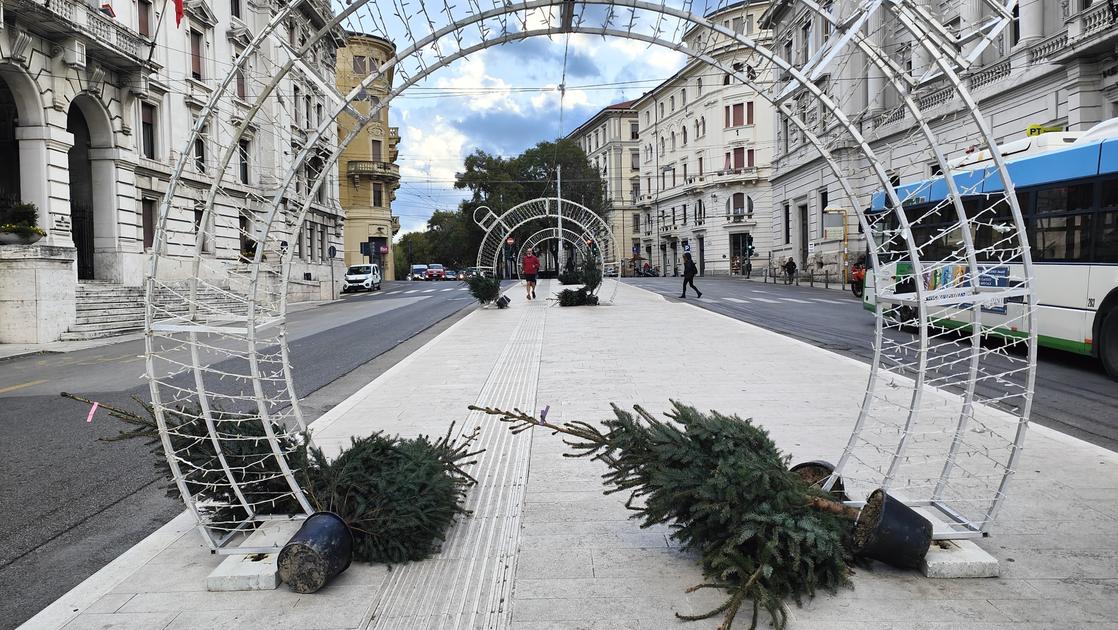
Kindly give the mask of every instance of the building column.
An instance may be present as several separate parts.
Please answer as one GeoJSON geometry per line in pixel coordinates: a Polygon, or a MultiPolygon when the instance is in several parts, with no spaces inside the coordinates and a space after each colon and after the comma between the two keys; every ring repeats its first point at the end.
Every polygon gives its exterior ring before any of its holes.
{"type": "MultiPolygon", "coordinates": [[[[911,42],[912,74],[915,79],[919,80],[929,69],[934,62],[931,56],[914,34],[910,34],[911,42]]],[[[930,0],[915,0],[915,5],[929,14],[933,14],[930,4],[930,0]]]]}
{"type": "Polygon", "coordinates": [[[1044,28],[1043,22],[1044,0],[1022,0],[1018,3],[1019,11],[1019,42],[1014,46],[1014,50],[1026,48],[1043,38],[1044,28]]]}
{"type": "Polygon", "coordinates": [[[73,143],[73,135],[62,128],[51,126],[16,127],[16,138],[18,142],[21,169],[20,176],[21,198],[36,205],[39,210],[39,223],[49,233],[43,244],[73,248],[71,231],[69,200],[68,162],[67,153],[73,143]]]}
{"type": "MultiPolygon", "coordinates": [[[[139,216],[136,211],[135,186],[130,187],[132,193],[127,200],[124,195],[118,196],[118,174],[116,163],[123,155],[123,150],[114,148],[90,148],[89,155],[92,177],[95,184],[93,188],[94,264],[97,279],[126,284],[127,274],[122,235],[122,220],[125,216],[132,217],[139,216]]],[[[140,278],[133,277],[133,285],[138,286],[140,278]]]]}
{"type": "MultiPolygon", "coordinates": [[[[868,63],[866,77],[866,109],[868,113],[875,113],[884,110],[886,106],[885,100],[882,94],[885,84],[884,73],[876,63],[868,63]]],[[[885,39],[884,35],[885,9],[880,6],[868,20],[868,39],[871,46],[878,51],[883,51],[885,39]]]]}

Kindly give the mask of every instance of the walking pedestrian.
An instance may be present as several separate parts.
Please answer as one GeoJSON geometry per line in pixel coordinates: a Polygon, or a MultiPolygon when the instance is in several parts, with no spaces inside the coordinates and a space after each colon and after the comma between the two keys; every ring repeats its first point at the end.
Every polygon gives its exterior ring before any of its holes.
{"type": "Polygon", "coordinates": [[[745,265],[745,276],[747,280],[751,277],[752,265],[747,257],[745,265]]]}
{"type": "Polygon", "coordinates": [[[524,257],[522,267],[522,272],[526,282],[526,299],[531,300],[535,298],[535,290],[537,279],[537,275],[540,268],[540,262],[534,249],[530,249],[524,257]]]}
{"type": "Polygon", "coordinates": [[[693,279],[698,272],[697,266],[695,265],[689,252],[683,253],[684,267],[684,277],[681,298],[686,298],[686,291],[689,284],[695,292],[697,297],[701,298],[702,294],[694,284],[693,279]]]}
{"type": "Polygon", "coordinates": [[[784,266],[784,268],[786,275],[785,282],[787,286],[793,283],[797,269],[797,265],[793,257],[789,256],[784,266]]]}

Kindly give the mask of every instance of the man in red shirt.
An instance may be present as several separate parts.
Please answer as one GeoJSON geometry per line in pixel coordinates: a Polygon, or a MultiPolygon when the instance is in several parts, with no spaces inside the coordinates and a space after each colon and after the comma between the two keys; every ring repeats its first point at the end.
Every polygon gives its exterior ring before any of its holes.
{"type": "Polygon", "coordinates": [[[531,300],[535,298],[535,288],[537,279],[537,275],[540,268],[540,262],[534,250],[529,250],[523,259],[522,270],[523,275],[526,282],[527,292],[527,299],[531,300]]]}

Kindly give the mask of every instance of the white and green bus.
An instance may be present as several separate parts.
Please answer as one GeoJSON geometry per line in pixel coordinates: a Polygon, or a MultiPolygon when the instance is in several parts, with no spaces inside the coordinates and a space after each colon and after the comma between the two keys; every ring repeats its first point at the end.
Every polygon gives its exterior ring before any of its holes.
{"type": "MultiPolygon", "coordinates": [[[[1110,377],[1118,379],[1118,119],[1112,119],[1084,133],[1052,133],[1020,140],[1001,146],[1025,221],[1034,267],[1039,345],[1099,358],[1110,377]]],[[[953,206],[945,201],[948,192],[942,176],[896,188],[916,242],[923,244],[922,261],[956,260],[958,240],[950,240],[949,233],[958,220],[953,206]]],[[[977,251],[989,253],[998,250],[997,219],[1010,223],[1009,204],[995,202],[1004,192],[999,176],[990,177],[992,161],[981,151],[951,164],[967,215],[993,214],[997,220],[983,220],[970,230],[977,251]]],[[[867,272],[863,306],[875,310],[875,275],[881,274],[884,282],[900,283],[912,275],[912,264],[884,256],[879,270],[867,272]]],[[[1008,303],[983,309],[983,321],[997,333],[1013,337],[1024,306],[1008,303]]],[[[879,236],[896,224],[883,192],[877,192],[866,212],[879,236]]],[[[1007,275],[1022,277],[1022,266],[981,260],[1007,275]]],[[[969,323],[947,317],[934,321],[938,326],[965,328],[969,323]]],[[[949,263],[938,268],[945,274],[954,273],[949,263]]]]}

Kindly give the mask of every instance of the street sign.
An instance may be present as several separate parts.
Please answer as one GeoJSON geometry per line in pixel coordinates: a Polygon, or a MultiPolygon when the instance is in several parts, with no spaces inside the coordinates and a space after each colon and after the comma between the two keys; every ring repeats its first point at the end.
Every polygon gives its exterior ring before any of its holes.
{"type": "Polygon", "coordinates": [[[689,243],[685,244],[684,243],[683,249],[685,253],[690,253],[691,251],[691,247],[689,243]]]}
{"type": "Polygon", "coordinates": [[[816,243],[814,242],[809,242],[808,245],[808,253],[810,254],[814,254],[816,250],[816,243]]]}
{"type": "Polygon", "coordinates": [[[387,245],[380,245],[379,250],[381,254],[387,254],[389,249],[387,245]]]}
{"type": "Polygon", "coordinates": [[[328,249],[328,257],[332,259],[336,257],[337,251],[335,246],[331,245],[328,249]]]}

